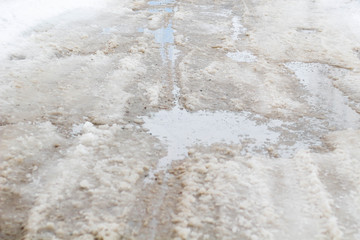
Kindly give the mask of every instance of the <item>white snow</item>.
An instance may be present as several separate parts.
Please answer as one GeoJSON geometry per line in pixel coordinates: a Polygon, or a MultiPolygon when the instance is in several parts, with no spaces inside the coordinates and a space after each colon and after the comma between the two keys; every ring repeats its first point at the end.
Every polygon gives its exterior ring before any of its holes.
{"type": "Polygon", "coordinates": [[[30,0],[26,1],[16,0],[5,0],[0,2],[0,32],[1,30],[0,39],[0,54],[3,58],[10,50],[22,45],[24,43],[22,39],[29,36],[34,27],[39,24],[51,24],[51,22],[55,17],[79,8],[102,8],[106,6],[106,1],[96,0],[76,0],[78,1],[66,0],[59,1],[55,0],[30,0]]]}

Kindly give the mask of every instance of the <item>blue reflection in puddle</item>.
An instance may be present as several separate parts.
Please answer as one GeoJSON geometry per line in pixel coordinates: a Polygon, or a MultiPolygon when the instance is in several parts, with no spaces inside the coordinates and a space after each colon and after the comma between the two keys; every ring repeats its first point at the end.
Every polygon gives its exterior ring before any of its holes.
{"type": "Polygon", "coordinates": [[[175,0],[164,0],[162,1],[150,1],[149,0],[148,5],[155,6],[164,5],[171,4],[175,3],[175,0]]]}

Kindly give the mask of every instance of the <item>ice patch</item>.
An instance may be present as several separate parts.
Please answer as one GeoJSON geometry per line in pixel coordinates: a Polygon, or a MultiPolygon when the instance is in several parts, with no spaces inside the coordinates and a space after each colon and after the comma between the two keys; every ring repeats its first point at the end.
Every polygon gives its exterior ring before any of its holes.
{"type": "Polygon", "coordinates": [[[235,52],[231,52],[227,53],[227,56],[235,61],[240,62],[255,62],[257,58],[257,57],[250,52],[251,51],[237,51],[235,52]]]}

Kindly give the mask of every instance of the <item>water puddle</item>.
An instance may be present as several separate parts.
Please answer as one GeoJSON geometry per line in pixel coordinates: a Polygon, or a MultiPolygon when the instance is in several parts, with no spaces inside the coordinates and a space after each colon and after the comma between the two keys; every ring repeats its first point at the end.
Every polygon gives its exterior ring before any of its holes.
{"type": "Polygon", "coordinates": [[[359,127],[360,119],[359,114],[350,107],[348,98],[338,89],[333,86],[332,81],[328,76],[333,75],[340,77],[344,75],[346,70],[331,67],[327,65],[318,63],[313,63],[291,62],[284,65],[294,72],[296,77],[300,80],[300,82],[308,92],[309,94],[306,99],[311,106],[317,111],[323,112],[330,125],[331,125],[338,129],[357,128],[359,127]]]}
{"type": "Polygon", "coordinates": [[[304,117],[295,122],[289,122],[276,119],[268,119],[259,115],[249,112],[237,112],[217,111],[213,112],[207,111],[189,112],[180,108],[178,105],[169,111],[164,110],[154,113],[150,116],[144,117],[144,128],[149,130],[151,134],[157,137],[163,144],[167,146],[167,155],[158,161],[157,167],[149,172],[149,175],[145,182],[150,184],[155,178],[156,173],[169,169],[173,161],[185,159],[188,155],[188,149],[197,145],[209,146],[216,143],[233,144],[241,145],[242,149],[241,154],[246,155],[246,154],[290,158],[299,150],[320,147],[322,144],[321,137],[329,132],[324,121],[320,119],[304,117]]]}
{"type": "Polygon", "coordinates": [[[174,11],[173,7],[168,7],[167,5],[175,4],[177,2],[174,0],[162,0],[158,1],[150,1],[146,3],[149,5],[149,8],[146,10],[151,13],[165,12],[169,13],[173,13],[174,11]]]}
{"type": "MultiPolygon", "coordinates": [[[[233,60],[237,62],[255,62],[257,58],[255,55],[254,55],[249,51],[238,51],[238,50],[235,52],[228,52],[226,55],[233,60]]],[[[234,41],[241,40],[239,36],[239,35],[244,34],[245,34],[247,30],[241,23],[241,18],[238,16],[234,16],[232,19],[232,38],[234,41]]]]}
{"type": "Polygon", "coordinates": [[[153,6],[159,6],[164,5],[173,4],[177,1],[173,0],[163,0],[159,1],[150,1],[149,0],[148,5],[153,6]]]}
{"type": "Polygon", "coordinates": [[[167,26],[154,30],[139,28],[138,31],[141,32],[150,33],[154,35],[155,41],[161,45],[160,48],[160,54],[162,58],[163,64],[166,64],[169,60],[173,63],[174,63],[176,59],[176,55],[178,52],[175,47],[174,44],[174,31],[172,27],[172,23],[170,21],[167,26]]]}
{"type": "Polygon", "coordinates": [[[149,9],[148,11],[152,13],[155,13],[163,11],[168,13],[172,13],[173,11],[173,9],[171,8],[163,7],[165,8],[157,9],[149,9]]]}
{"type": "Polygon", "coordinates": [[[203,111],[194,112],[192,113],[180,108],[179,106],[175,106],[172,110],[168,111],[163,110],[153,114],[149,117],[144,117],[145,124],[142,126],[147,129],[163,143],[167,145],[168,152],[167,156],[159,160],[156,170],[149,175],[149,182],[154,178],[154,173],[168,169],[173,161],[184,159],[187,155],[189,147],[199,144],[207,146],[215,143],[238,144],[246,142],[246,151],[263,151],[273,143],[278,142],[280,134],[275,131],[270,129],[270,126],[274,128],[278,127],[283,123],[280,121],[275,121],[258,124],[260,116],[256,116],[256,120],[252,119],[254,115],[248,112],[243,112],[239,113],[220,111],[215,112],[203,111]]]}

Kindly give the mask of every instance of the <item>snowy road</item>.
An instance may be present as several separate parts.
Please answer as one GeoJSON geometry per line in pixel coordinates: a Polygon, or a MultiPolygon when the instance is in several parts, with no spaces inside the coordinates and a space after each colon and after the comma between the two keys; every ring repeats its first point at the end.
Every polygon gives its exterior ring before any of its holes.
{"type": "Polygon", "coordinates": [[[132,0],[51,1],[39,0],[2,0],[0,7],[0,240],[72,239],[77,240],[158,239],[360,239],[360,2],[353,0],[273,0],[228,0],[220,1],[164,0],[154,1],[132,0]]]}

